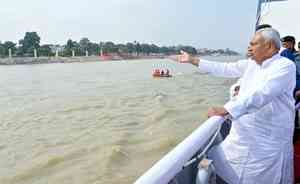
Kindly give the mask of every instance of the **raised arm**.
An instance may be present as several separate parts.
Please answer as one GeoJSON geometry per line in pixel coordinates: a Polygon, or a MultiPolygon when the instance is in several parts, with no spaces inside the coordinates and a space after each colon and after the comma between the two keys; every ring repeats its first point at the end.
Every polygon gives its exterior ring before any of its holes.
{"type": "Polygon", "coordinates": [[[200,71],[206,72],[212,75],[216,76],[233,78],[237,78],[242,76],[248,65],[248,60],[241,60],[237,62],[231,63],[215,62],[209,61],[192,56],[186,52],[182,51],[181,50],[181,55],[176,56],[176,60],[181,63],[189,63],[199,67],[200,71]]]}
{"type": "Polygon", "coordinates": [[[198,68],[199,66],[200,71],[207,72],[207,73],[215,76],[231,78],[241,78],[244,73],[248,65],[248,60],[238,60],[240,61],[230,63],[218,62],[209,61],[201,59],[201,62],[198,63],[198,68]]]}

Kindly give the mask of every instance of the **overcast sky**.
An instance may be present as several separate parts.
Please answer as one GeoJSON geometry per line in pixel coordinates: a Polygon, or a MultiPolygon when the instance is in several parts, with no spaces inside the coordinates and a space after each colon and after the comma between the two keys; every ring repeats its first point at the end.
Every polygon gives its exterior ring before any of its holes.
{"type": "Polygon", "coordinates": [[[108,41],[112,41],[116,43],[121,43],[132,42],[136,40],[143,43],[152,43],[162,46],[177,45],[179,44],[190,45],[200,48],[204,47],[211,48],[231,48],[238,51],[244,51],[253,32],[255,21],[257,0],[144,0],[86,0],[82,1],[76,0],[10,0],[1,2],[0,11],[0,39],[2,42],[8,40],[16,42],[24,37],[26,31],[36,31],[40,35],[42,44],[47,43],[56,44],[65,44],[69,38],[78,41],[83,37],[88,37],[92,42],[108,41]]]}

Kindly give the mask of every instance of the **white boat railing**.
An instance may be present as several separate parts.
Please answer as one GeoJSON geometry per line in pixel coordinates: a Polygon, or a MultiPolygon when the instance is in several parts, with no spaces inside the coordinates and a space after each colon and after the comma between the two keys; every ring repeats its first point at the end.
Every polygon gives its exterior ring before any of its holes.
{"type": "Polygon", "coordinates": [[[185,139],[166,155],[160,160],[151,168],[145,173],[140,177],[138,179],[134,184],[167,184],[182,170],[184,165],[198,152],[200,148],[204,147],[211,138],[222,124],[224,122],[224,118],[215,116],[206,121],[190,135],[185,139]]]}

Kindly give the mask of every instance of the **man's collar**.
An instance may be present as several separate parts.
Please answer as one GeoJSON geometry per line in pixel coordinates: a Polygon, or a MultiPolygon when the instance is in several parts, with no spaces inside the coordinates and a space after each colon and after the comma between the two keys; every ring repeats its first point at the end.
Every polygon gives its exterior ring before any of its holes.
{"type": "Polygon", "coordinates": [[[280,54],[278,53],[272,56],[272,57],[267,59],[262,62],[261,67],[261,68],[265,68],[269,66],[270,64],[271,63],[275,60],[279,58],[280,56],[280,54]]]}

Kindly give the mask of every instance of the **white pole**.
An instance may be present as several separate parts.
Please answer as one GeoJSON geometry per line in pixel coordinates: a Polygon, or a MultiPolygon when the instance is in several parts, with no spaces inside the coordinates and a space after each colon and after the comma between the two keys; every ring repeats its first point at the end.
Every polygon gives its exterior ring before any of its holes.
{"type": "Polygon", "coordinates": [[[89,55],[87,49],[86,52],[86,57],[90,56],[89,55]]]}
{"type": "Polygon", "coordinates": [[[8,51],[9,51],[9,58],[12,58],[12,51],[10,47],[8,51]]]}
{"type": "Polygon", "coordinates": [[[76,51],[72,50],[72,57],[75,57],[75,52],[76,51]]]}
{"type": "Polygon", "coordinates": [[[34,58],[37,58],[37,51],[38,50],[34,49],[34,58]]]}
{"type": "Polygon", "coordinates": [[[60,56],[58,54],[58,50],[56,50],[55,58],[56,57],[60,56]]]}

